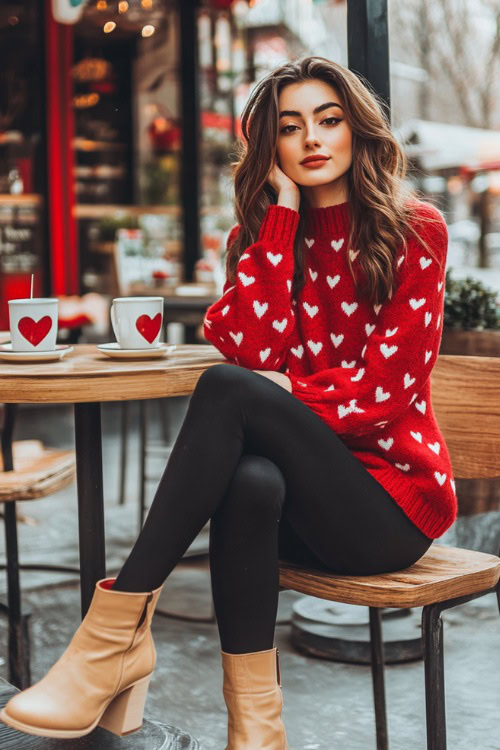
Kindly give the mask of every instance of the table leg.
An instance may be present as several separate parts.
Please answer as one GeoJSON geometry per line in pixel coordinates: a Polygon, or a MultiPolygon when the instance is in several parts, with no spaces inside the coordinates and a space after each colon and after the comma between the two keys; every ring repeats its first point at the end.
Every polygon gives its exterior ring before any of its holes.
{"type": "Polygon", "coordinates": [[[79,525],[80,569],[82,617],[86,614],[93,596],[96,582],[106,576],[103,488],[101,416],[101,403],[76,403],[75,408],[75,436],[79,525]]]}

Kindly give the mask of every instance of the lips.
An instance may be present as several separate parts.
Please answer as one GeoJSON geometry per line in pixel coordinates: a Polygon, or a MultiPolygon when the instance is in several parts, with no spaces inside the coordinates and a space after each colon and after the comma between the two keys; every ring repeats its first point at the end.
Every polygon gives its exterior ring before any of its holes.
{"type": "Polygon", "coordinates": [[[306,157],[301,163],[302,165],[305,164],[313,162],[321,161],[325,161],[329,159],[329,157],[322,156],[318,155],[319,156],[314,156],[306,157]]]}

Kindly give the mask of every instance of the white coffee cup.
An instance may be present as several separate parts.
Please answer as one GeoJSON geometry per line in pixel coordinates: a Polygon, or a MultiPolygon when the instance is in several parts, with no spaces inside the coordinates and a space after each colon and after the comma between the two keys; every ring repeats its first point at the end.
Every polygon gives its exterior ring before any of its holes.
{"type": "Polygon", "coordinates": [[[58,327],[58,298],[28,298],[24,299],[8,300],[9,309],[10,329],[12,350],[21,352],[34,351],[54,351],[56,347],[56,342],[58,327]]]}
{"type": "Polygon", "coordinates": [[[164,302],[163,297],[123,297],[114,299],[111,308],[111,320],[114,334],[121,349],[148,349],[157,347],[161,333],[163,321],[163,308],[164,302]]]}

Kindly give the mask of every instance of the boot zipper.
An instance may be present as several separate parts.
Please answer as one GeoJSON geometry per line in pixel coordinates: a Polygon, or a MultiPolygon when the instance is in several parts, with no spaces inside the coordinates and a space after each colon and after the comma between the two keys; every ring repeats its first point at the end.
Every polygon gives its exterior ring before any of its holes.
{"type": "Polygon", "coordinates": [[[139,629],[143,623],[146,617],[148,605],[152,600],[153,596],[151,592],[147,597],[145,603],[140,619],[137,626],[137,629],[139,629]]]}
{"type": "Polygon", "coordinates": [[[277,647],[276,652],[276,658],[277,676],[278,684],[281,688],[281,675],[279,657],[279,650],[277,647]]]}

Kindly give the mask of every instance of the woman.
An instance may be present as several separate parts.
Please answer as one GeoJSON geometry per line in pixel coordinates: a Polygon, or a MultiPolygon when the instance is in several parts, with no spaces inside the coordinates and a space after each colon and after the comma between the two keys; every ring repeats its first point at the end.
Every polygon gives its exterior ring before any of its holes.
{"type": "Polygon", "coordinates": [[[453,522],[457,510],[450,458],[430,402],[430,375],[441,340],[447,232],[441,213],[405,188],[405,159],[377,99],[352,71],[317,56],[282,65],[258,84],[243,113],[242,124],[246,145],[234,170],[237,224],[228,238],[227,277],[222,297],[206,311],[204,333],[229,361],[209,368],[200,378],[144,526],[117,579],[98,581],[91,607],[65,653],[40,682],[11,699],[0,716],[5,722],[26,732],[54,737],[78,737],[101,725],[120,735],[138,729],[155,656],[149,625],[163,583],[206,522],[210,519],[210,565],[224,671],[223,692],[229,714],[227,750],[288,749],[283,721],[279,656],[273,644],[278,599],[280,558],[344,574],[370,575],[410,567],[453,522]]]}

